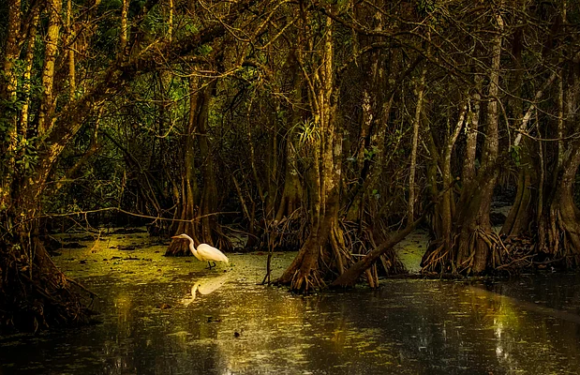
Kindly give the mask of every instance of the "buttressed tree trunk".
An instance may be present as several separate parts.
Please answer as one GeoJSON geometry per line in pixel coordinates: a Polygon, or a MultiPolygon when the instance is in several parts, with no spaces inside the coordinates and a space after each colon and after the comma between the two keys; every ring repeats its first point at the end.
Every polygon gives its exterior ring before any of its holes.
{"type": "MultiPolygon", "coordinates": [[[[311,82],[309,96],[313,117],[310,128],[301,133],[302,149],[307,152],[310,159],[310,168],[305,174],[307,181],[307,191],[309,206],[310,233],[293,262],[286,270],[277,282],[290,285],[292,290],[307,291],[323,286],[330,266],[334,264],[334,271],[342,273],[344,261],[342,252],[343,246],[342,233],[338,225],[339,196],[342,148],[336,122],[337,95],[335,91],[332,66],[333,51],[332,21],[328,16],[325,21],[324,47],[319,51],[321,63],[312,75],[304,77],[311,82]]],[[[303,59],[300,64],[306,64],[303,59]]]]}
{"type": "Polygon", "coordinates": [[[580,161],[580,144],[575,142],[565,155],[564,164],[557,170],[557,181],[554,189],[548,198],[545,211],[540,219],[539,241],[538,253],[548,254],[550,259],[544,262],[567,268],[577,268],[580,264],[580,213],[574,201],[573,190],[580,161]]]}
{"type": "MultiPolygon", "coordinates": [[[[529,138],[523,138],[521,133],[516,136],[512,147],[517,150],[520,157],[517,190],[515,200],[501,230],[502,235],[510,237],[517,237],[521,235],[527,235],[531,228],[533,222],[537,220],[538,215],[542,210],[543,199],[542,195],[544,178],[542,177],[545,173],[543,154],[543,146],[541,142],[536,142],[529,138]]],[[[520,131],[526,133],[530,131],[530,126],[532,118],[537,112],[537,106],[544,93],[553,83],[556,77],[556,72],[553,72],[543,85],[535,94],[534,99],[525,112],[521,114],[521,120],[518,126],[520,131]]],[[[562,158],[557,157],[557,168],[561,167],[562,158]]],[[[558,117],[562,118],[563,114],[558,117]]]]}
{"type": "MultiPolygon", "coordinates": [[[[190,85],[190,102],[188,128],[183,140],[183,164],[184,168],[181,179],[182,183],[178,220],[175,230],[175,234],[187,233],[197,244],[206,243],[227,249],[231,248],[231,244],[222,234],[214,214],[217,209],[217,196],[216,178],[209,137],[208,121],[212,95],[216,85],[215,79],[204,85],[201,79],[191,78],[190,85]],[[201,158],[198,169],[196,168],[195,161],[196,154],[195,150],[196,140],[201,158]],[[202,183],[198,184],[196,170],[200,170],[202,183]]],[[[188,247],[189,242],[181,240],[173,240],[166,251],[166,255],[191,255],[188,247]]]]}
{"type": "Polygon", "coordinates": [[[574,186],[580,160],[578,153],[580,143],[574,138],[580,128],[578,120],[578,105],[580,93],[580,55],[575,48],[571,47],[570,40],[565,42],[558,40],[558,35],[569,35],[570,21],[570,11],[577,14],[578,6],[575,2],[559,2],[559,16],[550,25],[550,32],[546,37],[551,43],[551,48],[543,48],[542,53],[542,61],[551,61],[557,68],[550,67],[545,74],[550,76],[536,93],[524,114],[514,143],[518,142],[523,135],[535,134],[535,137],[527,137],[521,141],[522,147],[518,150],[521,154],[517,195],[501,233],[507,236],[508,247],[518,267],[544,267],[549,266],[567,268],[580,266],[580,215],[574,199],[574,186]],[[550,105],[555,103],[555,110],[550,105]],[[544,138],[551,139],[545,143],[544,138]]]}
{"type": "MultiPolygon", "coordinates": [[[[504,26],[504,21],[499,7],[493,19],[494,27],[496,31],[494,38],[490,41],[491,51],[489,73],[488,98],[483,147],[481,151],[481,166],[476,172],[475,159],[477,144],[475,131],[479,121],[472,118],[467,140],[466,157],[463,161],[463,185],[454,216],[451,234],[445,232],[449,229],[450,202],[448,202],[449,197],[444,197],[443,204],[444,221],[442,235],[424,255],[422,263],[425,270],[438,270],[443,272],[478,273],[484,272],[497,258],[501,240],[492,230],[489,214],[494,189],[498,175],[497,166],[499,146],[499,114],[500,74],[504,26]]],[[[444,156],[444,182],[447,187],[450,179],[448,158],[453,144],[454,134],[449,140],[444,156]]],[[[464,114],[460,114],[459,118],[462,123],[464,114]]],[[[456,130],[462,124],[458,123],[456,130]]]]}
{"type": "MultiPolygon", "coordinates": [[[[198,245],[197,230],[194,222],[195,212],[195,194],[197,190],[197,181],[195,163],[195,139],[200,113],[203,109],[204,100],[199,100],[198,97],[203,96],[204,92],[198,92],[198,80],[194,78],[190,78],[190,98],[189,115],[187,129],[183,137],[182,147],[183,169],[181,176],[180,212],[177,217],[179,221],[175,230],[176,235],[183,233],[188,234],[198,245]]],[[[166,255],[185,255],[189,254],[188,245],[187,241],[177,240],[173,240],[166,251],[166,255]]]]}
{"type": "MultiPolygon", "coordinates": [[[[550,150],[557,162],[551,174],[549,170],[541,169],[538,173],[547,175],[538,181],[542,184],[539,191],[543,193],[537,201],[536,211],[539,219],[537,237],[538,246],[535,252],[547,254],[549,259],[542,261],[563,267],[580,267],[580,211],[576,205],[574,198],[574,188],[580,163],[580,142],[576,139],[567,141],[561,140],[555,149],[550,150]]],[[[566,83],[560,86],[564,93],[559,112],[564,114],[565,122],[555,121],[556,134],[562,134],[564,138],[568,135],[577,134],[580,130],[580,124],[578,112],[578,105],[580,97],[580,53],[574,51],[573,58],[567,61],[562,73],[562,78],[566,83]]]]}

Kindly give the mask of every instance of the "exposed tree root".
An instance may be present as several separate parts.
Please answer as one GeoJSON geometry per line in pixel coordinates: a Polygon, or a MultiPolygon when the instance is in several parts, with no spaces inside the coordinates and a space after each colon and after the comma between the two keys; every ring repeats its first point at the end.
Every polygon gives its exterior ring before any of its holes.
{"type": "Polygon", "coordinates": [[[312,291],[324,288],[326,284],[318,271],[319,270],[311,270],[306,273],[301,272],[301,270],[297,270],[294,275],[291,281],[291,287],[293,291],[308,293],[312,291]]]}
{"type": "MultiPolygon", "coordinates": [[[[362,257],[367,255],[379,246],[375,240],[373,233],[370,227],[366,226],[360,228],[358,224],[353,222],[344,222],[343,225],[345,229],[345,239],[348,248],[352,249],[352,255],[349,257],[347,265],[350,267],[362,257]]],[[[378,287],[378,281],[379,269],[383,275],[397,275],[407,273],[405,267],[398,257],[394,248],[389,248],[381,255],[374,267],[369,271],[373,274],[376,274],[375,279],[378,287]]]]}
{"type": "Polygon", "coordinates": [[[92,302],[93,294],[77,282],[68,278],[53,264],[42,243],[36,238],[30,238],[28,243],[0,243],[0,293],[3,297],[0,301],[0,331],[9,331],[13,330],[33,332],[55,326],[71,326],[88,324],[95,313],[88,308],[92,302]]]}
{"type": "Polygon", "coordinates": [[[453,273],[470,275],[475,273],[477,248],[484,248],[487,253],[485,272],[496,270],[501,267],[507,269],[509,264],[518,263],[519,260],[511,256],[510,252],[500,237],[496,233],[476,227],[470,234],[466,243],[460,243],[461,234],[456,234],[452,237],[450,247],[446,247],[443,241],[435,241],[431,243],[421,263],[423,273],[453,273]],[[468,254],[467,256],[459,260],[457,254],[468,254]]]}
{"type": "Polygon", "coordinates": [[[543,246],[539,249],[545,254],[547,254],[547,258],[561,268],[570,269],[575,269],[580,267],[580,226],[574,215],[569,212],[554,210],[551,214],[550,226],[545,230],[548,234],[547,238],[540,237],[539,241],[543,246]],[[556,260],[562,260],[557,263],[556,260]]]}
{"type": "MultiPolygon", "coordinates": [[[[560,222],[550,227],[552,234],[549,238],[551,245],[540,245],[539,237],[515,236],[503,238],[494,233],[489,233],[478,229],[472,233],[469,243],[470,249],[475,249],[478,241],[482,241],[489,249],[489,253],[485,273],[499,273],[516,274],[526,270],[553,268],[573,269],[580,265],[580,254],[574,246],[564,225],[560,222]]],[[[456,274],[472,274],[475,260],[475,251],[471,251],[470,256],[461,263],[456,263],[455,260],[440,242],[432,242],[422,261],[423,274],[436,273],[453,273],[454,269],[456,274]]],[[[457,246],[458,234],[453,239],[453,246],[457,246]]]]}
{"type": "MultiPolygon", "coordinates": [[[[275,283],[289,285],[292,290],[298,292],[308,292],[326,287],[330,284],[334,285],[336,281],[342,277],[352,267],[378,247],[374,241],[370,228],[361,228],[353,222],[337,222],[326,232],[324,241],[318,241],[318,237],[310,237],[303,246],[293,263],[275,283]]],[[[381,273],[388,275],[394,275],[406,272],[404,266],[397,257],[396,252],[391,247],[377,255],[366,269],[352,277],[354,281],[351,286],[362,276],[371,288],[379,287],[379,277],[381,273]]]]}

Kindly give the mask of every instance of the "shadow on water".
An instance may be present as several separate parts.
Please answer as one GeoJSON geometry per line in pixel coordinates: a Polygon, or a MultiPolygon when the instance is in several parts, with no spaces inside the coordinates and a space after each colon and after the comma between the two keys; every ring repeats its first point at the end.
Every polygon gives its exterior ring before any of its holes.
{"type": "MultiPolygon", "coordinates": [[[[580,368],[580,297],[580,278],[576,275],[540,275],[486,285],[451,281],[409,280],[385,280],[381,289],[373,291],[363,287],[347,292],[331,292],[308,296],[293,295],[284,289],[256,285],[264,276],[265,255],[230,255],[231,266],[209,271],[192,258],[165,258],[161,247],[151,247],[127,253],[118,250],[118,243],[143,240],[137,237],[102,241],[83,250],[66,251],[55,261],[70,275],[82,281],[99,295],[94,307],[103,312],[101,325],[47,333],[34,337],[10,337],[0,339],[0,374],[390,374],[577,374],[580,368]]],[[[279,274],[295,255],[279,253],[273,257],[273,269],[279,274]]]]}

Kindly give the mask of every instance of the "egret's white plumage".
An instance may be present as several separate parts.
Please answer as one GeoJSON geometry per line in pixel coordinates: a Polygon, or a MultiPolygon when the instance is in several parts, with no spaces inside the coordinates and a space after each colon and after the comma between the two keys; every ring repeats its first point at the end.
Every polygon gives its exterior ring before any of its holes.
{"type": "Polygon", "coordinates": [[[189,240],[189,247],[192,253],[198,260],[203,261],[207,261],[210,269],[213,267],[209,261],[213,261],[215,267],[215,262],[225,262],[227,265],[229,262],[227,256],[223,254],[220,250],[210,245],[206,244],[200,244],[196,250],[193,239],[189,236],[184,233],[177,236],[172,236],[173,239],[185,239],[189,240]]]}

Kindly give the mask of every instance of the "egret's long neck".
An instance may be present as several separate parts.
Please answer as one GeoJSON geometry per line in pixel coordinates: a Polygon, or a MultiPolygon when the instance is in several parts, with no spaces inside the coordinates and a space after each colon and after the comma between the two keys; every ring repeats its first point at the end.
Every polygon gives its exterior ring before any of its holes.
{"type": "Polygon", "coordinates": [[[192,253],[195,257],[199,259],[198,253],[194,246],[194,242],[192,238],[189,237],[189,242],[190,240],[189,247],[192,253]]]}

